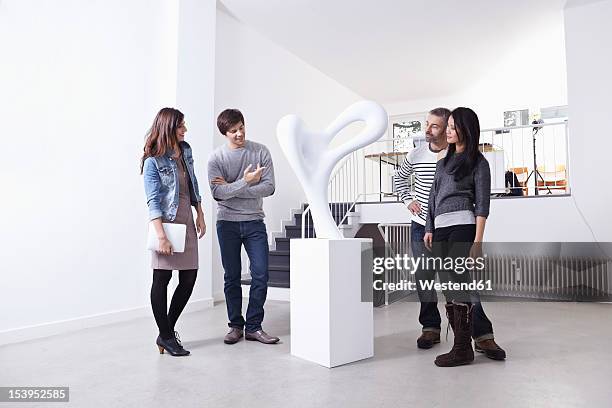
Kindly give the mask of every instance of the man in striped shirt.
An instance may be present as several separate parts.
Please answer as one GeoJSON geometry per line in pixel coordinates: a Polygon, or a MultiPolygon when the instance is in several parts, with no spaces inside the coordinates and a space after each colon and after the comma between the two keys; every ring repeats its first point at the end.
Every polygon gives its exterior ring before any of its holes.
{"type": "MultiPolygon", "coordinates": [[[[407,206],[411,214],[411,247],[414,258],[428,253],[423,243],[428,206],[429,193],[433,182],[436,168],[438,153],[447,148],[446,133],[447,122],[451,112],[445,108],[436,108],[429,112],[426,119],[426,142],[413,150],[407,155],[394,177],[395,189],[401,199],[407,206]]],[[[420,268],[416,271],[417,291],[421,303],[419,321],[423,327],[422,333],[417,342],[418,348],[430,348],[436,343],[440,342],[441,317],[437,305],[437,295],[435,290],[424,290],[418,282],[435,279],[435,271],[428,271],[420,268]]]]}

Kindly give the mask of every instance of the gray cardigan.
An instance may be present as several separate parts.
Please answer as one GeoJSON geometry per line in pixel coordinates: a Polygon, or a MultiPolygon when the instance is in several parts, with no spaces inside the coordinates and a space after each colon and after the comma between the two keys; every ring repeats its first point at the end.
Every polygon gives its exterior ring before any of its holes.
{"type": "Polygon", "coordinates": [[[449,174],[448,169],[453,168],[457,160],[458,154],[454,154],[450,159],[447,166],[444,165],[444,159],[440,159],[437,163],[435,175],[428,202],[428,211],[425,230],[432,233],[435,228],[434,219],[439,215],[456,211],[469,210],[473,212],[475,216],[489,216],[491,181],[489,162],[480,154],[477,163],[472,172],[458,181],[454,181],[454,174],[449,174]]]}

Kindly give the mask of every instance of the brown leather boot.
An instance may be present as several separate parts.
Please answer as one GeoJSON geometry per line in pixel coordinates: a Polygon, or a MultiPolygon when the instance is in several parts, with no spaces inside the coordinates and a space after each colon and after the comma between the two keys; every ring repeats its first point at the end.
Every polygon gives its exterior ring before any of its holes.
{"type": "Polygon", "coordinates": [[[434,344],[440,343],[440,333],[432,331],[423,331],[421,335],[417,340],[417,347],[421,349],[428,349],[432,348],[434,344]]]}
{"type": "Polygon", "coordinates": [[[475,351],[480,353],[484,353],[488,358],[495,360],[504,360],[506,357],[506,352],[492,339],[483,340],[475,343],[475,351]]]}
{"type": "Polygon", "coordinates": [[[437,356],[435,363],[438,367],[450,367],[468,364],[474,361],[474,352],[472,348],[471,338],[472,330],[472,306],[461,303],[454,303],[452,312],[453,316],[453,321],[454,343],[451,352],[437,356]]]}

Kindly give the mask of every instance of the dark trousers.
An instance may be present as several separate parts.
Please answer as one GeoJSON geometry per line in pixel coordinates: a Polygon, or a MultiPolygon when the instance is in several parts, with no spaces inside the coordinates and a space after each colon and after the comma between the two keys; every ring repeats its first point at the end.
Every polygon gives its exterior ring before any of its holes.
{"type": "Polygon", "coordinates": [[[265,225],[263,220],[233,222],[220,220],[216,224],[224,272],[224,290],[229,321],[228,326],[243,329],[249,332],[260,330],[264,315],[264,304],[266,300],[268,279],[268,239],[265,225]],[[250,266],[251,282],[246,320],[242,317],[241,261],[241,249],[243,244],[249,258],[250,266]]]}
{"type": "MultiPolygon", "coordinates": [[[[430,281],[434,281],[436,276],[436,270],[421,267],[416,270],[415,275],[417,283],[417,291],[420,302],[420,308],[419,319],[424,331],[440,331],[441,323],[441,317],[437,306],[438,300],[435,289],[429,290],[421,287],[421,282],[430,281]]],[[[425,258],[432,255],[424,244],[425,227],[413,221],[411,227],[411,243],[412,255],[414,258],[421,257],[425,258]]]]}
{"type": "MultiPolygon", "coordinates": [[[[421,305],[419,319],[424,331],[440,331],[441,319],[437,304],[437,295],[434,289],[429,290],[422,288],[420,282],[434,280],[437,272],[441,282],[468,282],[472,280],[468,271],[460,274],[451,271],[438,271],[434,269],[420,268],[416,271],[417,291],[421,305]]],[[[475,225],[460,225],[435,229],[433,237],[434,256],[449,257],[467,257],[475,238],[475,225]]],[[[490,339],[494,338],[492,325],[484,311],[477,291],[473,291],[467,294],[453,291],[445,291],[444,293],[447,303],[454,301],[464,301],[473,304],[473,338],[479,340],[490,339]]],[[[411,230],[411,247],[414,257],[422,256],[427,257],[432,255],[424,245],[425,227],[412,221],[411,230]]]]}

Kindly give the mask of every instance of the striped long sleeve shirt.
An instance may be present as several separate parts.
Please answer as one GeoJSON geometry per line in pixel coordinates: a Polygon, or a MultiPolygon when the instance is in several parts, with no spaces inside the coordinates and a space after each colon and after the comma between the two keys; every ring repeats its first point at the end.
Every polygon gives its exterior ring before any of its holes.
{"type": "Polygon", "coordinates": [[[431,151],[428,144],[423,144],[410,152],[406,157],[394,176],[394,187],[400,198],[404,203],[408,204],[416,199],[421,207],[421,214],[411,216],[411,220],[425,226],[427,218],[428,203],[430,190],[433,183],[436,168],[438,152],[431,151]]]}

